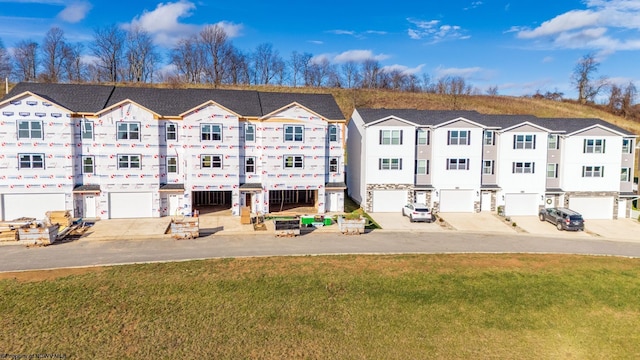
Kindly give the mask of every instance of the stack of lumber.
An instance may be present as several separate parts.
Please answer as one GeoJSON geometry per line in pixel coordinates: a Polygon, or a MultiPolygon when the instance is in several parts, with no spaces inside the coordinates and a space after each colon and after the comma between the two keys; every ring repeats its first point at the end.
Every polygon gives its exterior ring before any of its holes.
{"type": "Polygon", "coordinates": [[[0,224],[0,242],[9,241],[17,241],[18,239],[18,234],[17,227],[15,227],[3,224],[0,224]]]}
{"type": "Polygon", "coordinates": [[[51,224],[57,224],[63,227],[69,227],[73,221],[69,210],[63,210],[59,211],[50,211],[46,212],[47,217],[51,224]]]}

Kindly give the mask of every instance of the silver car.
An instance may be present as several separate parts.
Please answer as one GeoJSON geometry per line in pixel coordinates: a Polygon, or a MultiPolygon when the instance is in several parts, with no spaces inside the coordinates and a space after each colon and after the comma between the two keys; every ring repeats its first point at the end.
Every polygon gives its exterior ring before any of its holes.
{"type": "Polygon", "coordinates": [[[404,216],[408,216],[411,222],[422,221],[429,222],[429,223],[433,221],[433,216],[431,210],[424,204],[413,203],[415,204],[408,204],[404,206],[402,211],[404,216]]]}

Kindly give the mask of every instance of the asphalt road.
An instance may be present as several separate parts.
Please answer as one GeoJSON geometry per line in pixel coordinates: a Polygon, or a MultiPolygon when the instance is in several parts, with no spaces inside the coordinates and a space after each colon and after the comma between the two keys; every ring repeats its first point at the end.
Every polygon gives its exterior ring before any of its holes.
{"type": "Polygon", "coordinates": [[[640,243],[588,239],[584,240],[516,235],[464,233],[371,232],[367,234],[349,236],[333,233],[313,233],[291,238],[277,238],[272,235],[237,235],[231,236],[213,235],[192,240],[155,239],[122,241],[93,241],[81,240],[44,247],[0,246],[0,272],[73,267],[176,261],[213,258],[337,254],[448,253],[547,253],[601,255],[632,257],[640,257],[640,243]]]}

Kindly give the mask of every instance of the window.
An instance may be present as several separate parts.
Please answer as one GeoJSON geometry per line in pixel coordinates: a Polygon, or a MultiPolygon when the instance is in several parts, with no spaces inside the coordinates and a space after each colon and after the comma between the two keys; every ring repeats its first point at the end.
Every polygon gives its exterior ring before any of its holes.
{"type": "Polygon", "coordinates": [[[140,169],[141,165],[140,161],[141,157],[140,155],[118,155],[118,168],[121,169],[140,169]]]}
{"type": "Polygon", "coordinates": [[[291,156],[285,156],[284,161],[284,167],[287,168],[303,168],[303,156],[295,155],[297,156],[293,156],[289,155],[291,156]]]}
{"type": "Polygon", "coordinates": [[[385,158],[383,159],[379,159],[379,169],[382,170],[402,170],[402,159],[396,158],[385,158]]]}
{"type": "Polygon", "coordinates": [[[582,177],[603,177],[604,166],[583,166],[582,169],[582,177]]]}
{"type": "Polygon", "coordinates": [[[117,125],[117,140],[140,140],[140,124],[132,122],[119,122],[117,125]]]}
{"type": "Polygon", "coordinates": [[[177,140],[177,125],[174,123],[167,123],[166,126],[166,140],[170,141],[174,141],[177,140]]]}
{"type": "Polygon", "coordinates": [[[92,140],[94,136],[94,125],[93,121],[91,121],[83,120],[81,124],[81,138],[84,140],[92,140]]]}
{"type": "Polygon", "coordinates": [[[245,173],[255,173],[255,157],[246,157],[245,160],[245,173]]]}
{"type": "Polygon", "coordinates": [[[329,172],[332,173],[338,173],[339,167],[339,161],[337,157],[331,157],[329,160],[329,172]]]}
{"type": "Polygon", "coordinates": [[[245,141],[248,142],[254,142],[255,140],[255,129],[256,131],[255,125],[251,124],[246,124],[245,127],[245,141]]]}
{"type": "Polygon", "coordinates": [[[82,159],[82,173],[87,174],[93,174],[95,171],[95,165],[94,161],[95,161],[93,156],[83,156],[82,159]]]}
{"type": "Polygon", "coordinates": [[[622,168],[621,171],[620,181],[624,182],[628,182],[631,181],[631,173],[630,168],[622,168]]]}
{"type": "Polygon", "coordinates": [[[401,130],[380,130],[380,144],[385,145],[402,145],[402,137],[403,131],[401,130]]]}
{"type": "Polygon", "coordinates": [[[535,147],[536,135],[514,135],[514,149],[535,149],[535,147]]]}
{"type": "Polygon", "coordinates": [[[605,140],[603,139],[586,139],[584,140],[583,151],[585,153],[604,153],[605,151],[605,140]]]}
{"type": "Polygon", "coordinates": [[[512,172],[514,173],[527,174],[531,174],[535,172],[535,163],[531,162],[513,162],[512,165],[512,172]]]}
{"type": "Polygon", "coordinates": [[[19,154],[19,169],[44,169],[44,154],[19,154]]]}
{"type": "Polygon", "coordinates": [[[557,178],[558,176],[558,164],[547,164],[547,178],[557,178]]]}
{"type": "Polygon", "coordinates": [[[222,141],[222,124],[201,124],[201,141],[222,141]]]}
{"type": "Polygon", "coordinates": [[[495,142],[494,131],[492,131],[487,130],[484,134],[484,145],[495,145],[495,142]]]}
{"type": "Polygon", "coordinates": [[[178,171],[178,166],[177,157],[175,156],[167,156],[167,173],[177,173],[178,171]]]}
{"type": "Polygon", "coordinates": [[[337,142],[338,140],[338,129],[337,125],[333,125],[333,124],[328,126],[328,130],[329,140],[331,142],[337,142]]]}
{"type": "Polygon", "coordinates": [[[419,175],[424,175],[428,174],[428,160],[424,159],[419,159],[421,160],[416,160],[416,174],[419,175]]]}
{"type": "Polygon", "coordinates": [[[469,168],[469,159],[447,159],[447,170],[468,170],[469,168]]]}
{"type": "Polygon", "coordinates": [[[284,141],[287,142],[303,142],[304,136],[304,127],[300,125],[286,125],[284,128],[284,141]]]}
{"type": "Polygon", "coordinates": [[[417,141],[417,145],[428,145],[429,143],[429,131],[424,129],[419,129],[418,128],[416,137],[417,141]]]}
{"type": "Polygon", "coordinates": [[[632,147],[633,143],[632,139],[623,139],[622,148],[622,153],[632,153],[632,147]]]}
{"type": "Polygon", "coordinates": [[[450,130],[452,131],[448,131],[448,145],[470,145],[470,131],[464,130],[450,130]]]}
{"type": "Polygon", "coordinates": [[[222,168],[222,156],[220,155],[202,155],[201,158],[201,168],[222,168]]]}
{"type": "Polygon", "coordinates": [[[43,139],[43,126],[41,121],[18,121],[18,138],[20,139],[24,138],[33,139],[43,139]]]}
{"type": "Polygon", "coordinates": [[[548,137],[548,149],[552,150],[559,149],[559,138],[557,134],[549,134],[548,137]]]}
{"type": "Polygon", "coordinates": [[[484,160],[483,163],[483,174],[488,175],[494,174],[494,161],[492,160],[484,160]]]}

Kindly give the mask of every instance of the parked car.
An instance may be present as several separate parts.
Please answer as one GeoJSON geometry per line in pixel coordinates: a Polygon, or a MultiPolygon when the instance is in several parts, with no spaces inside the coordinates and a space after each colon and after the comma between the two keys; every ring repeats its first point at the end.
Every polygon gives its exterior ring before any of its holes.
{"type": "Polygon", "coordinates": [[[539,216],[540,221],[547,221],[553,224],[555,224],[558,230],[567,230],[584,231],[584,221],[581,214],[568,208],[547,208],[540,211],[539,216]]]}
{"type": "Polygon", "coordinates": [[[424,204],[413,203],[415,204],[408,204],[404,206],[402,211],[404,216],[408,216],[411,222],[422,221],[429,222],[429,223],[433,221],[433,215],[430,209],[424,204]]]}

